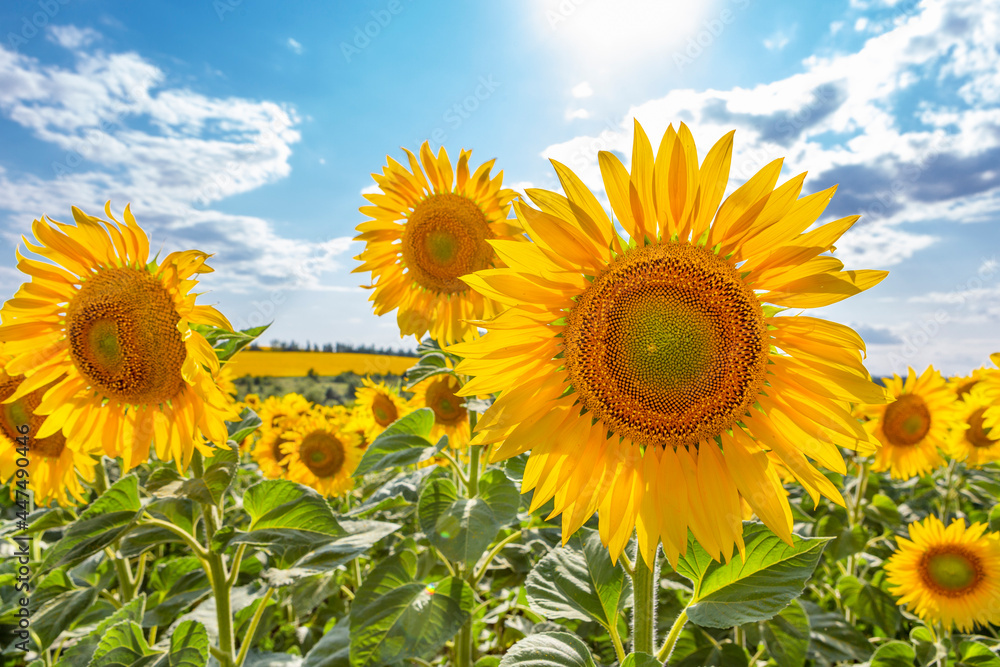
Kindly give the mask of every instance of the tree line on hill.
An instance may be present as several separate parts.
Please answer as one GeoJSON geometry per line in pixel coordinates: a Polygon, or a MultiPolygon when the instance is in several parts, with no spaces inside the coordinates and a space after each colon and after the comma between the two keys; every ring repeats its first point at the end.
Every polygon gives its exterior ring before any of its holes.
{"type": "Polygon", "coordinates": [[[273,339],[268,347],[262,347],[255,343],[248,348],[257,351],[265,349],[273,351],[304,351],[338,353],[355,353],[399,356],[418,357],[416,350],[402,348],[378,347],[374,345],[356,345],[345,343],[326,343],[321,346],[308,340],[301,346],[295,341],[285,341],[273,339]]]}

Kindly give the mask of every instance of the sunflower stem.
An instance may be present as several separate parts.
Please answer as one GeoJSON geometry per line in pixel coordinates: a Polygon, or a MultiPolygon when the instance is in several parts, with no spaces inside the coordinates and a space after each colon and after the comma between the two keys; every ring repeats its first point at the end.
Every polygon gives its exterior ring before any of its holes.
{"type": "Polygon", "coordinates": [[[651,565],[645,562],[642,554],[637,547],[634,564],[634,573],[632,578],[634,602],[633,609],[633,652],[642,652],[652,655],[654,651],[655,633],[656,591],[658,580],[656,569],[656,557],[651,565]]]}
{"type": "Polygon", "coordinates": [[[243,642],[236,658],[235,667],[241,667],[245,660],[268,602],[273,594],[274,589],[269,586],[255,611],[243,642]]]}
{"type": "Polygon", "coordinates": [[[236,663],[235,640],[233,630],[233,616],[231,606],[231,595],[232,583],[227,572],[223,554],[214,551],[211,546],[212,537],[215,533],[217,528],[214,506],[208,505],[202,505],[202,513],[205,524],[206,541],[208,546],[207,551],[207,560],[209,567],[210,581],[216,603],[216,615],[218,627],[219,660],[221,667],[233,667],[236,663]]]}
{"type": "Polygon", "coordinates": [[[957,463],[953,458],[947,466],[945,480],[945,491],[942,502],[940,513],[941,522],[946,526],[950,525],[948,521],[953,495],[957,495],[953,487],[954,483],[954,473],[957,463]]]}
{"type": "Polygon", "coordinates": [[[675,647],[687,619],[686,609],[681,611],[671,628],[664,644],[656,655],[657,660],[663,663],[668,664],[671,655],[675,647]]]}
{"type": "MultiPolygon", "coordinates": [[[[456,667],[470,667],[474,661],[475,648],[473,630],[474,618],[470,617],[462,627],[456,640],[455,647],[455,659],[456,667]]],[[[480,446],[470,446],[470,457],[466,487],[467,496],[470,500],[478,495],[480,458],[480,446]]],[[[477,413],[469,409],[468,414],[470,429],[470,434],[474,433],[477,422],[477,413]]],[[[466,581],[475,588],[476,581],[474,568],[469,568],[465,575],[466,581]]]]}

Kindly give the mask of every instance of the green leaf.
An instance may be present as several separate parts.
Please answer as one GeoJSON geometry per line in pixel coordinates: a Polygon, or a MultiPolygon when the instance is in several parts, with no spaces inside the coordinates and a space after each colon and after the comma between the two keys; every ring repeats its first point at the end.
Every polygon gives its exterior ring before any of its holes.
{"type": "MultiPolygon", "coordinates": [[[[147,513],[158,519],[165,521],[194,534],[195,524],[200,514],[200,507],[189,498],[169,496],[156,499],[146,505],[143,514],[147,513]]],[[[182,539],[172,531],[158,526],[140,524],[131,530],[122,538],[120,550],[125,557],[136,557],[145,551],[165,543],[183,543],[182,539]]]]}
{"type": "Polygon", "coordinates": [[[98,624],[96,628],[64,651],[59,658],[59,667],[87,667],[90,663],[94,653],[101,641],[107,629],[124,621],[138,622],[142,619],[146,598],[143,593],[138,596],[98,624]]]}
{"type": "Polygon", "coordinates": [[[1000,531],[1000,504],[994,506],[990,512],[989,517],[989,521],[990,531],[1000,531]]]}
{"type": "Polygon", "coordinates": [[[57,543],[47,550],[40,569],[44,572],[62,565],[73,565],[102,550],[124,534],[133,526],[141,509],[141,505],[138,494],[138,480],[136,476],[130,475],[120,479],[79,516],[76,521],[67,527],[62,537],[57,543]]]}
{"type": "Polygon", "coordinates": [[[632,653],[626,656],[620,667],[662,667],[662,663],[653,656],[651,654],[641,653],[632,653]]]}
{"type": "Polygon", "coordinates": [[[352,616],[359,616],[364,614],[368,606],[379,599],[382,595],[412,582],[416,574],[417,562],[417,555],[411,551],[401,551],[385,559],[379,563],[370,571],[357,591],[352,604],[352,616]]]}
{"type": "Polygon", "coordinates": [[[801,605],[809,617],[810,635],[809,657],[819,665],[826,666],[848,661],[859,662],[865,661],[872,655],[872,648],[867,638],[861,633],[840,614],[835,612],[827,612],[812,602],[800,600],[801,605]]]}
{"type": "Polygon", "coordinates": [[[268,324],[239,331],[231,331],[204,324],[191,324],[192,328],[204,336],[209,343],[214,349],[219,360],[224,363],[231,359],[234,355],[257,339],[271,325],[268,324]]]}
{"type": "Polygon", "coordinates": [[[806,659],[810,641],[810,628],[808,616],[797,601],[794,600],[776,616],[762,624],[761,631],[767,651],[778,667],[803,667],[806,659]]]}
{"type": "Polygon", "coordinates": [[[218,505],[234,479],[239,462],[239,448],[219,448],[215,449],[212,457],[206,460],[207,465],[202,476],[183,481],[178,494],[190,498],[199,504],[218,505]]]}
{"type": "Polygon", "coordinates": [[[607,550],[601,542],[598,531],[582,529],[571,537],[566,545],[552,550],[531,570],[525,583],[528,600],[532,609],[544,617],[597,621],[607,629],[616,624],[620,613],[631,598],[631,584],[621,563],[613,565],[607,550]]]}
{"type": "Polygon", "coordinates": [[[168,656],[168,667],[205,667],[208,661],[209,653],[209,642],[207,632],[204,625],[192,620],[183,622],[173,629],[170,638],[170,648],[168,656]]]}
{"type": "Polygon", "coordinates": [[[694,583],[694,595],[687,611],[689,619],[697,625],[722,628],[770,619],[801,593],[816,567],[827,540],[822,538],[803,538],[793,534],[793,546],[786,543],[760,523],[745,523],[743,536],[746,548],[745,562],[737,553],[725,564],[717,563],[692,537],[688,545],[687,554],[680,559],[677,571],[694,583]]]}
{"type": "Polygon", "coordinates": [[[868,504],[865,505],[864,510],[866,516],[890,528],[897,526],[901,523],[901,516],[896,504],[889,496],[877,492],[868,504]]]}
{"type": "Polygon", "coordinates": [[[133,621],[125,621],[109,628],[104,635],[94,653],[91,664],[100,667],[137,667],[151,665],[155,662],[159,654],[148,646],[141,627],[133,621]]]}
{"type": "Polygon", "coordinates": [[[143,627],[151,627],[156,626],[165,627],[169,625],[182,613],[190,607],[210,595],[211,587],[207,576],[194,556],[185,558],[184,566],[193,561],[189,570],[177,577],[168,590],[158,593],[151,599],[152,605],[147,609],[142,621],[143,627]]]}
{"type": "Polygon", "coordinates": [[[902,618],[894,598],[881,589],[867,582],[863,582],[852,576],[842,576],[837,583],[837,588],[841,595],[844,605],[854,610],[859,618],[881,628],[890,636],[894,636],[899,628],[902,618]]]}
{"type": "Polygon", "coordinates": [[[429,541],[449,559],[474,564],[493,541],[501,526],[515,519],[519,498],[516,488],[499,470],[491,470],[484,474],[479,496],[471,499],[460,497],[454,484],[449,478],[437,478],[428,483],[421,495],[418,504],[419,523],[429,541]]]}
{"type": "Polygon", "coordinates": [[[986,646],[980,643],[973,641],[962,641],[959,647],[959,652],[961,659],[954,667],[1000,667],[1000,658],[986,646]]]}
{"type": "Polygon", "coordinates": [[[431,444],[428,439],[434,420],[433,411],[428,408],[421,408],[401,418],[392,424],[368,446],[353,476],[359,477],[367,473],[399,466],[411,465],[431,458],[443,448],[444,442],[439,442],[436,446],[431,444]]]}
{"type": "Polygon", "coordinates": [[[240,413],[240,421],[236,422],[227,422],[228,440],[236,443],[237,445],[254,432],[262,425],[262,421],[255,411],[245,406],[240,413]]]}
{"type": "Polygon", "coordinates": [[[916,654],[913,647],[909,644],[899,641],[889,641],[878,648],[873,655],[870,663],[870,667],[913,667],[916,654]]]}
{"type": "Polygon", "coordinates": [[[731,643],[705,646],[686,656],[676,663],[677,667],[748,667],[749,661],[746,651],[741,647],[731,643]]]}
{"type": "Polygon", "coordinates": [[[286,480],[266,480],[248,488],[243,499],[244,508],[250,517],[251,521],[248,531],[234,536],[229,544],[244,543],[262,548],[274,556],[276,567],[287,567],[310,552],[346,535],[346,531],[339,525],[327,501],[312,489],[286,480]]]}
{"type": "Polygon", "coordinates": [[[531,635],[518,642],[507,651],[500,663],[500,667],[596,667],[588,646],[578,637],[566,632],[546,632],[531,635]]]}
{"type": "Polygon", "coordinates": [[[851,527],[844,525],[840,518],[834,514],[829,514],[822,517],[817,525],[816,535],[823,537],[832,537],[833,539],[824,552],[835,561],[844,559],[863,551],[868,539],[867,530],[860,524],[851,527]]]}
{"type": "Polygon", "coordinates": [[[75,514],[71,509],[58,507],[37,510],[28,515],[28,526],[26,530],[15,531],[11,534],[33,534],[39,532],[61,527],[73,521],[77,518],[75,514]]]}
{"type": "Polygon", "coordinates": [[[454,636],[469,617],[475,605],[475,595],[472,587],[457,576],[428,584],[417,582],[409,583],[381,595],[375,602],[366,606],[357,617],[352,609],[350,632],[350,662],[358,667],[389,664],[414,657],[424,657],[432,655],[454,636]]]}
{"type": "Polygon", "coordinates": [[[435,471],[435,467],[429,466],[415,471],[397,475],[378,489],[361,505],[347,512],[347,516],[361,516],[378,510],[391,508],[399,506],[414,505],[418,502],[421,485],[427,477],[435,471]]]}
{"type": "Polygon", "coordinates": [[[306,656],[302,667],[350,667],[350,616],[343,618],[313,646],[306,656]]]}
{"type": "MultiPolygon", "coordinates": [[[[297,570],[299,575],[310,575],[331,570],[354,559],[370,550],[377,542],[401,528],[400,524],[377,521],[343,521],[339,522],[346,534],[310,552],[294,563],[293,568],[297,570]]],[[[265,579],[271,570],[264,573],[265,579]]]]}
{"type": "Polygon", "coordinates": [[[44,606],[31,620],[31,630],[37,635],[43,649],[49,648],[59,635],[65,630],[69,628],[83,616],[97,600],[100,590],[94,586],[82,589],[73,590],[58,595],[44,606]]]}

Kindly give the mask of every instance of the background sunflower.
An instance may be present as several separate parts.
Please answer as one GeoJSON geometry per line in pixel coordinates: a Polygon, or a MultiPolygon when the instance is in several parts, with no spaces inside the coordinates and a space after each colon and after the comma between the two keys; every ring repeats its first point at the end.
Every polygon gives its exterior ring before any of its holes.
{"type": "Polygon", "coordinates": [[[360,440],[356,432],[349,429],[346,420],[321,411],[313,411],[291,422],[284,433],[281,448],[286,457],[289,479],[308,486],[327,496],[337,496],[353,487],[352,475],[361,457],[360,440]]]}
{"type": "Polygon", "coordinates": [[[371,272],[374,292],[371,298],[377,316],[396,310],[401,336],[414,335],[420,340],[426,332],[443,345],[477,336],[476,326],[466,323],[496,314],[497,303],[471,290],[460,278],[477,270],[503,265],[489,244],[493,239],[518,240],[520,231],[514,223],[506,221],[514,191],[502,188],[502,172],[491,179],[492,159],[470,174],[470,151],[462,150],[454,170],[443,146],[435,158],[426,141],[420,148],[420,160],[405,148],[410,170],[389,157],[381,175],[372,174],[381,192],[364,196],[372,204],[359,210],[373,219],[359,225],[356,240],[366,242],[365,250],[356,258],[363,263],[354,272],[371,272]]]}

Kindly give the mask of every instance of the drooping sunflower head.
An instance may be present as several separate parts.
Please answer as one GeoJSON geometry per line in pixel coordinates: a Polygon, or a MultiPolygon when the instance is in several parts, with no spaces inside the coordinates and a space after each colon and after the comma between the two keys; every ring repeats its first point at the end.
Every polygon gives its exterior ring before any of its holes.
{"type": "MultiPolygon", "coordinates": [[[[37,437],[45,417],[36,412],[47,385],[11,402],[5,401],[15,393],[24,376],[12,377],[0,369],[0,481],[11,482],[12,498],[18,488],[16,473],[20,462],[25,464],[27,488],[34,492],[34,501],[37,506],[44,506],[54,502],[66,506],[87,501],[81,481],[93,482],[96,450],[81,451],[68,446],[65,436],[60,432],[44,437],[37,437]]],[[[0,368],[11,358],[0,351],[0,368]]]]}
{"type": "Polygon", "coordinates": [[[957,407],[959,419],[954,422],[946,442],[946,451],[954,460],[963,461],[968,467],[980,467],[986,464],[1000,459],[1000,434],[986,427],[984,421],[984,414],[992,404],[982,387],[973,387],[970,391],[966,392],[958,403],[957,407]]]}
{"type": "Polygon", "coordinates": [[[73,443],[102,441],[106,455],[122,457],[126,471],[146,459],[152,442],[160,459],[174,459],[185,469],[195,448],[211,456],[211,444],[224,444],[227,436],[225,421],[236,417],[233,402],[218,386],[219,361],[210,344],[189,325],[196,322],[232,330],[227,320],[213,307],[195,304],[194,275],[211,271],[205,264],[208,254],[195,250],[171,253],[161,261],[149,259],[149,240],[126,207],[123,224],[114,219],[109,205],[104,209],[111,222],[90,216],[74,207],[75,226],[46,219],[33,221],[34,243],[24,239],[27,250],[48,261],[26,258],[18,249],[19,269],[31,277],[3,307],[0,338],[13,358],[7,365],[8,372],[27,377],[8,401],[16,400],[54,381],[36,410],[46,417],[39,437],[61,431],[73,443]]]}
{"type": "Polygon", "coordinates": [[[470,289],[460,278],[475,271],[502,265],[490,244],[493,239],[520,239],[520,230],[506,220],[514,191],[502,188],[502,172],[491,178],[492,159],[470,174],[470,151],[462,150],[455,170],[442,146],[436,158],[425,141],[419,151],[420,159],[406,149],[410,170],[389,157],[381,175],[372,174],[381,192],[365,195],[371,205],[361,207],[360,211],[372,219],[359,225],[357,240],[366,242],[365,250],[356,258],[363,263],[354,272],[371,272],[374,292],[371,297],[377,316],[396,310],[401,337],[413,334],[419,339],[427,332],[442,345],[475,337],[478,329],[465,321],[494,316],[497,304],[470,289]]]}
{"type": "Polygon", "coordinates": [[[729,558],[734,545],[742,549],[742,508],[746,502],[775,533],[790,541],[791,514],[773,457],[813,496],[842,501],[840,493],[812,463],[844,473],[840,446],[871,454],[875,449],[850,411],[850,404],[884,399],[861,362],[865,342],[848,327],[816,318],[782,315],[782,309],[824,307],[874,286],[887,274],[880,271],[848,271],[828,253],[859,216],[832,221],[809,231],[828,203],[835,188],[800,198],[804,173],[776,187],[782,161],[772,162],[724,200],[732,151],[732,133],[718,142],[699,165],[694,139],[685,124],[667,130],[655,153],[639,123],[635,126],[631,172],[612,153],[600,152],[599,163],[616,224],[573,171],[552,161],[566,196],[543,190],[526,190],[533,204],[515,202],[516,216],[532,242],[490,241],[507,267],[482,270],[462,279],[475,290],[503,304],[507,310],[480,325],[489,331],[483,338],[447,348],[465,359],[455,370],[472,378],[458,394],[500,393],[480,422],[476,443],[496,443],[494,461],[532,449],[521,489],[532,489],[535,508],[554,498],[555,513],[562,513],[564,540],[598,510],[601,536],[616,559],[635,529],[647,563],[661,540],[672,563],[685,548],[689,528],[715,558],[729,558]]]}
{"type": "Polygon", "coordinates": [[[283,434],[284,440],[281,446],[288,468],[288,478],[292,480],[311,487],[327,497],[341,494],[353,487],[352,475],[361,457],[360,439],[356,432],[348,429],[348,421],[316,410],[290,423],[289,429],[283,434]]]}
{"type": "Polygon", "coordinates": [[[252,456],[264,476],[269,479],[285,478],[288,468],[285,454],[281,446],[287,441],[285,434],[294,422],[310,412],[311,403],[298,393],[290,393],[280,397],[271,396],[261,403],[258,413],[262,423],[258,431],[258,437],[252,449],[252,456]]]}
{"type": "Polygon", "coordinates": [[[363,380],[363,386],[356,389],[355,398],[354,413],[359,422],[366,427],[365,439],[370,443],[389,426],[398,419],[407,414],[413,409],[395,387],[389,387],[384,381],[376,383],[366,376],[363,380]]]}
{"type": "Polygon", "coordinates": [[[923,521],[909,525],[909,539],[899,538],[897,551],[885,564],[891,593],[899,597],[898,604],[907,606],[927,623],[942,622],[947,630],[954,626],[965,632],[972,631],[977,624],[986,625],[1000,621],[1000,534],[986,532],[987,524],[975,523],[967,528],[963,519],[956,519],[947,529],[938,518],[932,515],[923,521]]]}
{"type": "Polygon", "coordinates": [[[871,470],[878,472],[889,471],[894,479],[907,479],[931,472],[945,463],[938,450],[944,449],[950,430],[958,419],[956,396],[940,373],[929,366],[920,376],[911,367],[905,380],[895,375],[884,380],[888,403],[864,406],[861,411],[871,419],[864,425],[882,444],[871,470]]]}
{"type": "Polygon", "coordinates": [[[453,449],[465,449],[470,441],[470,431],[468,413],[464,405],[465,399],[457,394],[461,386],[459,381],[454,375],[442,374],[428,378],[413,387],[413,396],[410,402],[412,409],[429,408],[434,412],[434,423],[430,434],[431,440],[436,441],[447,434],[449,445],[453,449]]]}

